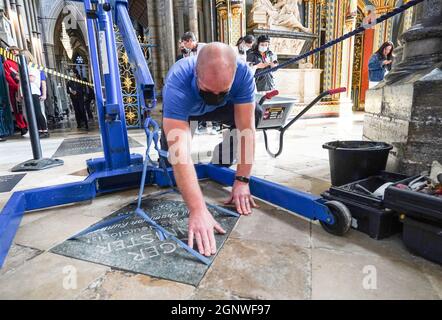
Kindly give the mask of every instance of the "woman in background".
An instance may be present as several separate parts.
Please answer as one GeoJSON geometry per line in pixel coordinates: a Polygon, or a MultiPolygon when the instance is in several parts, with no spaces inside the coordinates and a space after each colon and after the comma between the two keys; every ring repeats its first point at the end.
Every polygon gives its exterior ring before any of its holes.
{"type": "Polygon", "coordinates": [[[369,88],[373,88],[375,86],[384,79],[385,75],[391,70],[392,64],[393,52],[394,46],[392,42],[387,41],[373,54],[369,61],[369,88]]]}
{"type": "Polygon", "coordinates": [[[252,35],[246,35],[246,36],[239,38],[236,44],[236,50],[238,54],[238,56],[242,61],[247,62],[247,52],[252,48],[255,41],[255,37],[252,35]]]}
{"type": "MultiPolygon", "coordinates": [[[[257,73],[261,72],[268,69],[272,68],[278,65],[277,55],[272,52],[269,48],[270,44],[270,38],[266,35],[262,35],[258,37],[257,43],[253,47],[247,54],[247,62],[250,62],[254,69],[255,68],[257,73]]],[[[273,90],[275,87],[273,75],[270,73],[260,76],[256,77],[256,86],[258,92],[265,92],[273,90]]]]}

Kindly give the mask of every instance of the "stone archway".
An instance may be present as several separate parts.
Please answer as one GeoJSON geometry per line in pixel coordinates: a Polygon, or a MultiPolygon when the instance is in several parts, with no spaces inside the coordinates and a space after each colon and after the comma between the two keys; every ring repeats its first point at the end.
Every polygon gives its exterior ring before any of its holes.
{"type": "MultiPolygon", "coordinates": [[[[84,11],[83,4],[81,3],[68,2],[68,5],[66,5],[66,1],[62,0],[53,0],[44,0],[42,4],[42,12],[48,12],[43,16],[43,20],[46,17],[48,22],[46,23],[45,30],[47,36],[46,43],[54,45],[54,33],[56,26],[58,18],[62,14],[66,16],[71,15],[76,24],[80,29],[85,39],[87,38],[87,29],[85,23],[86,19],[84,11]]],[[[70,27],[75,29],[75,24],[71,24],[70,27]]]]}
{"type": "Polygon", "coordinates": [[[66,18],[66,13],[60,12],[60,14],[55,22],[54,26],[52,50],[53,62],[53,68],[62,73],[67,74],[69,69],[75,68],[75,59],[79,54],[83,59],[83,63],[87,66],[89,53],[88,52],[87,40],[80,28],[71,28],[66,18]]]}
{"type": "Polygon", "coordinates": [[[60,34],[57,31],[57,27],[60,23],[60,18],[65,19],[69,14],[71,17],[70,21],[66,20],[68,23],[70,28],[78,28],[82,35],[83,39],[87,40],[87,30],[85,22],[86,21],[84,11],[83,4],[79,3],[62,0],[41,0],[40,3],[41,21],[43,30],[45,35],[44,44],[47,61],[47,67],[56,69],[57,63],[56,63],[54,47],[57,41],[56,34],[60,34]]]}

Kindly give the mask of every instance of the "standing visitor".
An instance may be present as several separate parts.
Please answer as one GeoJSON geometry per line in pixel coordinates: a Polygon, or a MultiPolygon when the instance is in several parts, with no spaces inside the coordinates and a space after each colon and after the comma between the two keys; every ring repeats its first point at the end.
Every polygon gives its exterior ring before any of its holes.
{"type": "MultiPolygon", "coordinates": [[[[262,35],[258,37],[257,42],[254,46],[248,53],[247,57],[247,61],[255,68],[257,73],[267,70],[274,67],[278,65],[277,56],[269,49],[270,43],[270,38],[266,35],[262,35]]],[[[273,75],[270,73],[260,76],[256,77],[256,87],[258,92],[265,92],[273,90],[275,87],[273,75]]]]}
{"type": "MultiPolygon", "coordinates": [[[[31,91],[32,95],[34,110],[35,114],[40,138],[45,138],[49,137],[49,134],[46,119],[43,114],[41,104],[42,98],[46,99],[46,97],[42,95],[41,86],[42,88],[41,77],[41,72],[39,69],[30,66],[28,69],[30,84],[31,91]]],[[[33,64],[36,64],[36,61],[32,54],[27,50],[22,50],[21,52],[27,59],[27,61],[33,64]]]]}
{"type": "Polygon", "coordinates": [[[236,45],[236,49],[238,54],[238,56],[242,61],[246,62],[247,60],[247,54],[250,49],[252,49],[255,39],[253,35],[246,35],[246,36],[239,38],[236,45]]]}
{"type": "MultiPolygon", "coordinates": [[[[24,135],[28,132],[26,123],[23,116],[18,107],[17,95],[19,90],[19,71],[18,64],[13,60],[7,59],[4,64],[4,69],[6,80],[8,84],[10,101],[16,122],[16,125],[21,132],[21,135],[24,135]]],[[[14,46],[10,46],[9,50],[16,58],[21,50],[18,47],[14,46]]]]}
{"type": "Polygon", "coordinates": [[[204,47],[205,43],[200,43],[198,42],[194,33],[189,31],[189,32],[184,33],[181,39],[182,46],[184,47],[183,54],[183,57],[197,56],[200,50],[204,47]]]}
{"type": "MultiPolygon", "coordinates": [[[[72,101],[76,121],[77,125],[77,130],[84,127],[87,131],[89,129],[86,114],[84,103],[84,91],[83,86],[79,83],[70,79],[67,84],[67,89],[72,101]]],[[[74,69],[69,72],[70,77],[80,80],[80,77],[77,70],[74,69]]]]}
{"type": "Polygon", "coordinates": [[[373,88],[375,86],[384,79],[385,75],[391,70],[392,65],[393,51],[394,47],[393,42],[387,41],[373,54],[369,61],[369,88],[373,88]]]}

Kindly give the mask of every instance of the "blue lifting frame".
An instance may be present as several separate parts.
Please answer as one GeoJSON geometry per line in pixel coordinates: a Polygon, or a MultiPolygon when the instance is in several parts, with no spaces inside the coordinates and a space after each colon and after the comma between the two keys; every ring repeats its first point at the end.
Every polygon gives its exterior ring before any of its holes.
{"type": "MultiPolygon", "coordinates": [[[[87,16],[87,25],[90,55],[100,129],[104,154],[103,158],[91,159],[87,161],[89,175],[84,181],[14,192],[0,213],[0,268],[3,265],[23,216],[26,212],[94,199],[98,195],[115,192],[139,186],[152,185],[167,187],[175,183],[172,168],[161,168],[150,160],[147,150],[145,160],[141,154],[130,154],[122,97],[113,23],[115,21],[121,33],[127,53],[135,75],[142,106],[149,114],[156,104],[154,83],[131,23],[127,9],[127,0],[83,0],[87,16]],[[102,91],[102,78],[104,82],[105,100],[102,91]]],[[[334,217],[321,197],[299,191],[252,176],[250,183],[251,194],[256,197],[296,214],[331,225],[335,223],[334,217]]],[[[233,186],[235,171],[209,164],[195,164],[198,179],[209,179],[224,185],[233,186]]],[[[156,124],[148,118],[145,126],[149,146],[152,138],[149,133],[158,134],[157,126],[152,132],[148,127],[156,124]]],[[[164,238],[168,236],[167,231],[158,226],[157,233],[164,238]]],[[[208,263],[195,253],[188,251],[203,262],[208,263]]],[[[137,212],[149,223],[149,217],[137,212]]],[[[139,202],[143,191],[140,190],[139,202]]]]}

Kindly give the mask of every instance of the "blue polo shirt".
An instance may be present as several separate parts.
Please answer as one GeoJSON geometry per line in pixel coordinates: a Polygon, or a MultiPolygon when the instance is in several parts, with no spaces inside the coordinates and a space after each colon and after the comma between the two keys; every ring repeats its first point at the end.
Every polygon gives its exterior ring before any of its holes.
{"type": "Polygon", "coordinates": [[[249,67],[241,60],[237,59],[237,69],[231,89],[223,102],[219,105],[209,105],[204,102],[200,95],[195,74],[197,56],[179,60],[170,70],[166,78],[165,85],[163,89],[163,117],[168,118],[186,121],[192,116],[203,115],[227,104],[236,104],[253,103],[255,94],[255,83],[253,74],[249,67]]]}

